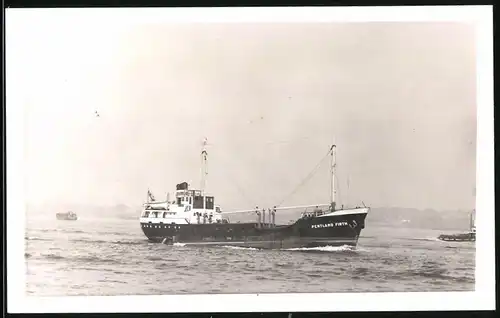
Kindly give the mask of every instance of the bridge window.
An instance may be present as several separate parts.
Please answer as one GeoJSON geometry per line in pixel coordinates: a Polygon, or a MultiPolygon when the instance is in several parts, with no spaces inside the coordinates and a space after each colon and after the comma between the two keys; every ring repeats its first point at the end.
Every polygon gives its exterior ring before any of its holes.
{"type": "Polygon", "coordinates": [[[179,197],[178,199],[177,197],[177,204],[180,205],[181,205],[181,199],[183,199],[179,197]]]}
{"type": "Polygon", "coordinates": [[[214,197],[206,197],[206,209],[214,209],[214,197]]]}
{"type": "Polygon", "coordinates": [[[147,217],[145,218],[149,217],[150,212],[146,211],[144,215],[144,217],[147,217]]]}
{"type": "Polygon", "coordinates": [[[203,209],[204,207],[203,196],[196,196],[194,197],[193,208],[196,209],[203,209]]]}

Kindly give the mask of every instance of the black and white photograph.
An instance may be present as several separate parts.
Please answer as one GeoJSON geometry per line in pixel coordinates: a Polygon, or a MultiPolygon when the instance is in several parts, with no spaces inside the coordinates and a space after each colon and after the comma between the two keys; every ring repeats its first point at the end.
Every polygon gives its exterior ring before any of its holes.
{"type": "Polygon", "coordinates": [[[378,310],[473,309],[494,309],[494,254],[492,11],[490,6],[464,7],[306,8],[7,9],[6,14],[7,233],[8,239],[9,306],[13,310],[34,312],[145,311],[249,311],[306,310],[378,310]]]}

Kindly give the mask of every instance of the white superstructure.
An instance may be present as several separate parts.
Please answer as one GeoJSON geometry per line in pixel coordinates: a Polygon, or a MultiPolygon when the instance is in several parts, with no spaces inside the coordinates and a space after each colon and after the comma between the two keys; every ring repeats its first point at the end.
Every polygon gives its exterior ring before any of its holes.
{"type": "Polygon", "coordinates": [[[141,223],[174,224],[200,224],[221,223],[223,220],[220,207],[215,205],[214,196],[207,195],[198,190],[190,190],[187,183],[184,182],[177,185],[177,189],[175,193],[175,200],[159,202],[155,201],[150,191],[148,191],[148,200],[144,204],[140,219],[141,223]]]}

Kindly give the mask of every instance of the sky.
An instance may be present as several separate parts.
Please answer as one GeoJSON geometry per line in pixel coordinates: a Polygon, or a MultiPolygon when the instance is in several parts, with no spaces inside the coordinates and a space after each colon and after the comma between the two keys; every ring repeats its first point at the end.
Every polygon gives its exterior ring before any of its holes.
{"type": "Polygon", "coordinates": [[[425,209],[470,209],[474,207],[476,148],[476,63],[474,29],[470,25],[455,23],[400,23],[148,24],[139,25],[60,23],[48,20],[9,26],[6,37],[9,42],[7,71],[16,75],[10,86],[24,112],[24,182],[28,203],[35,205],[62,203],[68,204],[139,205],[145,200],[148,187],[158,199],[175,190],[175,184],[186,181],[196,188],[200,185],[201,143],[207,137],[208,165],[207,188],[225,210],[272,206],[284,200],[283,205],[328,203],[330,198],[329,160],[324,161],[310,180],[289,196],[323,158],[334,141],[337,146],[337,194],[339,203],[348,205],[391,206],[425,209]]]}

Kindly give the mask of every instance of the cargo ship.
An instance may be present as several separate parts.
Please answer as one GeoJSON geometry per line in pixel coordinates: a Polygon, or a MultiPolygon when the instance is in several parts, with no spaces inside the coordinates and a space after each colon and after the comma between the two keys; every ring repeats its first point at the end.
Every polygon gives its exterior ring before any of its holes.
{"type": "Polygon", "coordinates": [[[469,231],[465,233],[445,234],[440,235],[437,239],[444,241],[448,241],[469,242],[475,242],[476,240],[475,214],[475,210],[474,210],[470,213],[469,217],[470,221],[469,227],[469,231]]]}
{"type": "Polygon", "coordinates": [[[76,214],[77,213],[71,212],[73,211],[69,211],[65,213],[57,213],[56,216],[57,220],[67,220],[76,221],[78,218],[76,214]]]}
{"type": "Polygon", "coordinates": [[[207,153],[205,140],[201,154],[202,164],[202,179],[200,189],[191,189],[187,182],[182,182],[176,185],[175,200],[170,200],[168,193],[166,201],[157,202],[148,188],[146,201],[143,205],[140,218],[140,227],[149,241],[167,244],[179,244],[199,246],[224,246],[247,247],[262,249],[278,249],[305,248],[329,246],[356,246],[361,232],[365,225],[365,219],[370,209],[364,205],[352,208],[336,208],[336,184],[335,179],[336,157],[336,145],[330,146],[328,152],[323,160],[330,156],[331,160],[330,172],[331,172],[330,202],[323,204],[296,206],[275,206],[268,208],[262,208],[256,207],[251,209],[234,211],[223,211],[220,206],[216,204],[215,197],[204,191],[204,179],[206,175],[207,153]],[[293,209],[302,211],[301,216],[290,224],[282,225],[276,224],[275,219],[276,213],[293,209]],[[236,213],[252,213],[256,219],[252,222],[231,222],[227,216],[236,213]]]}

